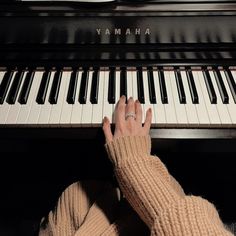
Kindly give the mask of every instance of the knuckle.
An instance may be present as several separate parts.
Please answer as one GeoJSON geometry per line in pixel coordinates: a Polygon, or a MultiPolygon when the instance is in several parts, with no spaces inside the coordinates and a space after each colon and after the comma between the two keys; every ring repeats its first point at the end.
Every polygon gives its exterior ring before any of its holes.
{"type": "Polygon", "coordinates": [[[125,109],[123,108],[127,105],[123,103],[122,103],[118,105],[118,109],[125,109]]]}

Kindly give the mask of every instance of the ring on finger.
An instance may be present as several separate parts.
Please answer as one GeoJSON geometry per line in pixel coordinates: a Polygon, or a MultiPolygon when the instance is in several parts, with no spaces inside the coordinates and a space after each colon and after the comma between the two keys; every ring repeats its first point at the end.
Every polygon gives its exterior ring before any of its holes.
{"type": "Polygon", "coordinates": [[[128,112],[127,114],[126,112],[125,118],[127,121],[127,118],[131,117],[135,119],[136,119],[136,116],[134,112],[128,112]]]}

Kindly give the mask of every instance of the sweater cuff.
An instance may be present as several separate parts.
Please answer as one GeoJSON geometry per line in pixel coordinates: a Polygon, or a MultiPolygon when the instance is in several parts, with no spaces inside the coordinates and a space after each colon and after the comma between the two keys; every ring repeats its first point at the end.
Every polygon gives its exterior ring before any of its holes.
{"type": "Polygon", "coordinates": [[[105,145],[106,151],[107,149],[108,156],[114,165],[118,167],[122,165],[122,163],[126,162],[130,160],[134,161],[135,160],[145,159],[150,155],[151,151],[151,139],[149,135],[145,136],[124,136],[117,138],[111,142],[110,142],[105,145]]]}

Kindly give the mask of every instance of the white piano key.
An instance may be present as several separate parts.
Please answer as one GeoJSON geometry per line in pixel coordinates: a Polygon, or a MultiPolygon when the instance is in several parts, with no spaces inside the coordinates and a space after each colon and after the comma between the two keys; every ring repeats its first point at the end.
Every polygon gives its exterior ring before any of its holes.
{"type": "Polygon", "coordinates": [[[0,86],[2,81],[2,80],[6,72],[7,71],[0,71],[0,86]]]}
{"type": "Polygon", "coordinates": [[[112,121],[112,113],[113,111],[112,104],[109,104],[108,99],[108,94],[109,78],[109,71],[105,71],[101,73],[104,73],[104,77],[103,75],[104,81],[104,93],[103,100],[104,98],[103,103],[103,117],[107,116],[109,119],[111,123],[112,121]]]}
{"type": "Polygon", "coordinates": [[[59,91],[57,103],[52,105],[51,112],[49,120],[49,125],[52,126],[59,126],[60,122],[61,113],[63,105],[64,99],[66,98],[68,90],[68,80],[71,80],[69,79],[68,78],[68,72],[64,71],[65,72],[62,72],[61,82],[59,91]]]}
{"type": "Polygon", "coordinates": [[[133,89],[132,86],[133,88],[132,81],[132,71],[131,70],[127,70],[127,99],[128,99],[133,96],[133,89]]]}
{"type": "Polygon", "coordinates": [[[49,124],[50,116],[51,114],[52,104],[50,104],[49,99],[50,94],[54,77],[55,73],[56,73],[55,71],[51,71],[49,82],[46,95],[45,101],[44,105],[43,103],[42,105],[39,117],[38,122],[39,125],[48,126],[49,124]]]}
{"type": "Polygon", "coordinates": [[[43,72],[41,71],[36,71],[34,75],[34,76],[30,90],[28,99],[26,104],[21,105],[21,107],[17,120],[17,124],[20,125],[27,125],[28,123],[28,119],[31,109],[34,105],[32,104],[36,103],[36,98],[37,94],[40,84],[43,74],[43,72]]]}
{"type": "MultiPolygon", "coordinates": [[[[136,71],[132,71],[132,86],[133,84],[132,91],[133,96],[132,94],[132,96],[135,102],[138,98],[138,90],[137,75],[137,71],[135,70],[136,71]]],[[[144,105],[145,104],[141,104],[143,114],[142,112],[142,123],[144,123],[145,119],[144,108],[145,110],[144,105]]]]}
{"type": "Polygon", "coordinates": [[[167,94],[168,98],[168,104],[164,104],[166,114],[166,118],[167,124],[165,125],[169,127],[177,125],[178,123],[177,119],[176,114],[175,106],[172,93],[172,90],[170,78],[170,74],[168,70],[164,70],[164,74],[166,85],[167,94]]]}
{"type": "Polygon", "coordinates": [[[112,122],[114,125],[115,121],[115,111],[118,101],[119,103],[120,95],[120,70],[116,70],[116,94],[115,103],[113,107],[112,122]]]}
{"type": "Polygon", "coordinates": [[[167,122],[166,123],[165,107],[161,100],[160,86],[158,72],[155,70],[153,70],[154,83],[156,94],[156,98],[157,104],[153,104],[153,109],[155,117],[156,123],[155,121],[155,126],[162,127],[164,127],[165,126],[167,122]]]}
{"type": "Polygon", "coordinates": [[[38,89],[35,94],[34,101],[32,104],[28,118],[27,123],[30,126],[34,126],[38,124],[38,120],[40,115],[41,107],[42,109],[43,104],[38,104],[36,100],[40,85],[43,75],[44,72],[36,74],[35,73],[35,78],[33,79],[38,79],[40,80],[38,89]],[[41,77],[38,77],[39,76],[41,77]]]}
{"type": "MultiPolygon", "coordinates": [[[[60,119],[60,126],[64,127],[70,125],[71,119],[71,115],[73,106],[72,104],[68,104],[67,99],[67,94],[65,91],[64,95],[62,107],[60,119]]],[[[65,76],[66,84],[66,90],[70,89],[69,88],[71,73],[72,73],[71,71],[67,71],[65,76]]]]}
{"type": "Polygon", "coordinates": [[[81,122],[82,108],[83,105],[79,103],[79,97],[80,87],[82,75],[82,71],[79,71],[79,73],[77,83],[76,93],[75,100],[75,104],[73,104],[72,109],[71,118],[70,123],[72,127],[79,127],[81,126],[81,122]]]}
{"type": "Polygon", "coordinates": [[[116,73],[116,103],[119,102],[120,98],[120,70],[117,70],[116,73]]]}
{"type": "Polygon", "coordinates": [[[84,104],[83,103],[82,108],[81,125],[85,127],[90,126],[91,126],[92,120],[92,115],[93,105],[90,101],[91,89],[92,81],[93,71],[91,70],[89,71],[88,80],[88,84],[87,95],[86,104],[84,104]]]}
{"type": "Polygon", "coordinates": [[[209,116],[205,102],[205,99],[203,95],[199,81],[198,74],[199,71],[195,70],[192,70],[193,77],[196,87],[196,91],[197,89],[199,103],[197,104],[195,104],[197,113],[198,115],[199,125],[202,127],[208,127],[210,125],[210,121],[209,116]]]}
{"type": "Polygon", "coordinates": [[[186,71],[181,70],[180,72],[181,74],[184,88],[186,97],[186,105],[185,103],[186,112],[189,124],[189,126],[197,126],[199,123],[198,117],[196,109],[196,105],[192,103],[191,94],[189,87],[189,85],[187,79],[186,71]]]}
{"type": "Polygon", "coordinates": [[[222,125],[226,126],[226,127],[231,125],[232,123],[226,104],[223,104],[217,84],[214,74],[212,70],[209,70],[209,74],[210,74],[214,89],[216,94],[217,100],[216,109],[217,107],[218,112],[222,125]]]}
{"type": "Polygon", "coordinates": [[[98,125],[102,124],[103,118],[103,107],[104,85],[104,71],[99,71],[99,80],[98,97],[98,102],[97,104],[93,104],[92,121],[92,126],[100,126],[98,125]]]}
{"type": "MultiPolygon", "coordinates": [[[[134,70],[130,72],[132,72],[132,96],[135,102],[138,98],[138,87],[137,76],[137,72],[138,71],[134,70]]],[[[144,123],[145,119],[144,108],[144,104],[141,104],[143,114],[142,112],[142,123],[144,123]]]]}
{"type": "MultiPolygon", "coordinates": [[[[206,85],[204,79],[203,72],[201,71],[197,71],[198,78],[200,86],[206,106],[208,112],[211,125],[216,126],[221,126],[221,122],[217,109],[216,104],[211,104],[208,93],[206,85]]],[[[220,99],[218,96],[217,101],[220,99]]]]}
{"type": "Polygon", "coordinates": [[[24,83],[25,78],[28,72],[26,70],[23,75],[23,76],[20,86],[17,96],[17,97],[15,102],[16,103],[11,105],[9,110],[6,122],[7,125],[16,125],[17,123],[17,119],[20,112],[20,110],[22,106],[18,101],[18,100],[20,93],[21,90],[24,83]]]}
{"type": "Polygon", "coordinates": [[[172,70],[169,71],[169,72],[171,88],[173,97],[173,100],[175,105],[176,115],[178,123],[178,126],[182,126],[184,127],[188,126],[188,121],[185,106],[185,104],[180,104],[179,97],[178,93],[176,80],[174,71],[172,70]]]}
{"type": "Polygon", "coordinates": [[[6,102],[8,94],[10,90],[12,84],[14,80],[15,74],[16,76],[16,70],[13,74],[13,76],[11,80],[10,84],[8,88],[7,95],[6,93],[5,99],[3,103],[4,104],[0,104],[0,125],[4,125],[3,124],[5,125],[7,119],[8,113],[10,109],[10,107],[13,105],[11,105],[6,102]]]}
{"type": "Polygon", "coordinates": [[[146,119],[146,112],[150,107],[152,110],[152,124],[155,124],[156,123],[154,109],[153,104],[150,103],[149,90],[148,83],[148,79],[147,70],[143,70],[143,82],[144,92],[144,96],[145,102],[143,108],[143,112],[145,116],[146,119]]]}
{"type": "Polygon", "coordinates": [[[232,94],[230,90],[229,83],[228,85],[227,80],[225,74],[223,70],[220,71],[222,78],[222,79],[226,88],[229,98],[229,104],[225,104],[228,110],[233,126],[235,127],[236,123],[236,104],[234,102],[232,94]]]}
{"type": "MultiPolygon", "coordinates": [[[[138,98],[138,88],[137,75],[137,71],[135,71],[132,73],[133,81],[133,96],[134,100],[137,100],[138,98]]],[[[145,110],[147,108],[143,105],[145,104],[141,104],[142,110],[142,123],[146,122],[145,121],[145,116],[146,118],[145,114],[145,110]]]]}
{"type": "Polygon", "coordinates": [[[133,71],[131,72],[132,76],[132,92],[133,90],[132,96],[135,102],[138,98],[138,94],[137,81],[137,72],[135,71],[133,71]]]}
{"type": "MultiPolygon", "coordinates": [[[[112,106],[112,118],[110,122],[113,123],[115,123],[115,113],[116,105],[116,101],[115,104],[111,104],[112,106]]],[[[116,87],[117,83],[115,81],[115,102],[116,100],[116,94],[117,90],[116,87]]],[[[116,75],[117,77],[117,72],[116,75]]],[[[117,78],[116,79],[117,81],[117,78]]]]}
{"type": "Polygon", "coordinates": [[[120,97],[120,70],[117,70],[116,73],[116,103],[119,101],[120,97]]]}
{"type": "Polygon", "coordinates": [[[230,70],[236,84],[236,67],[231,68],[230,70]]]}
{"type": "Polygon", "coordinates": [[[133,77],[132,75],[133,71],[129,69],[127,71],[127,100],[131,97],[133,97],[133,77]]]}

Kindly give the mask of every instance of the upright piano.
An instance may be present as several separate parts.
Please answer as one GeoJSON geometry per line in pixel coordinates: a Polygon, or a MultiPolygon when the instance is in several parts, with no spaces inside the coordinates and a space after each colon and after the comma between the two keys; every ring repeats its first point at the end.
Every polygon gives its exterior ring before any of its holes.
{"type": "MultiPolygon", "coordinates": [[[[106,114],[114,124],[114,114],[115,105],[121,95],[137,99],[141,102],[144,112],[150,107],[154,110],[151,133],[154,143],[164,142],[168,141],[167,148],[172,144],[176,145],[181,140],[195,143],[203,140],[203,146],[213,150],[235,151],[236,137],[236,21],[236,1],[199,1],[155,0],[153,1],[120,1],[95,4],[90,3],[43,1],[4,1],[0,4],[0,130],[3,142],[25,138],[63,138],[92,139],[100,137],[102,120],[106,114]]],[[[196,144],[196,150],[199,150],[200,144],[196,144]]]]}
{"type": "MultiPolygon", "coordinates": [[[[14,228],[12,214],[22,220],[34,218],[38,220],[50,210],[64,188],[79,178],[109,178],[113,175],[111,165],[103,150],[104,139],[101,127],[102,121],[106,114],[114,124],[113,112],[120,95],[131,96],[141,102],[144,111],[150,107],[154,110],[151,131],[153,152],[160,156],[170,171],[182,185],[187,192],[205,197],[216,204],[225,223],[235,227],[235,212],[232,207],[235,203],[235,155],[223,154],[218,158],[214,155],[192,155],[198,152],[236,152],[236,2],[228,0],[163,0],[141,1],[119,1],[95,4],[61,1],[22,1],[6,0],[0,2],[0,145],[1,159],[8,162],[0,167],[8,172],[0,172],[1,186],[1,219],[9,219],[11,233],[14,228]],[[1,151],[29,151],[31,156],[5,155],[1,151]],[[14,201],[17,191],[18,201],[14,201]]],[[[28,235],[19,232],[15,235],[28,235]]]]}

